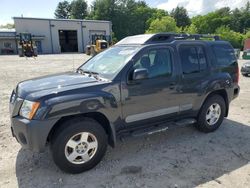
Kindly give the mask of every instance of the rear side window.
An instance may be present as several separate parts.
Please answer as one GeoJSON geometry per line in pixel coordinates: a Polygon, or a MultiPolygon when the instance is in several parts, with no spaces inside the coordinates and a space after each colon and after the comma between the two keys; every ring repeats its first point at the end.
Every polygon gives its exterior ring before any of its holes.
{"type": "Polygon", "coordinates": [[[183,74],[187,74],[198,73],[201,71],[202,71],[206,70],[207,66],[207,62],[205,54],[205,52],[202,46],[181,46],[179,49],[181,59],[183,74]]]}
{"type": "Polygon", "coordinates": [[[215,54],[216,60],[216,65],[219,66],[227,66],[232,64],[236,62],[237,61],[235,56],[234,49],[229,46],[225,45],[217,45],[212,47],[215,54]]]}
{"type": "Polygon", "coordinates": [[[203,48],[199,46],[197,47],[196,47],[198,55],[199,63],[200,67],[200,71],[206,70],[207,68],[207,64],[205,52],[203,48]]]}

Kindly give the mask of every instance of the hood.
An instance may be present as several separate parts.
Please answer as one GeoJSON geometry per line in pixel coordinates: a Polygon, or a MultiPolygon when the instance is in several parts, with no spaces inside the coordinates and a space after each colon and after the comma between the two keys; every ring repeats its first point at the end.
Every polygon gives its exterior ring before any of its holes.
{"type": "Polygon", "coordinates": [[[96,84],[97,83],[102,81],[92,77],[87,76],[89,75],[83,75],[78,73],[72,72],[64,72],[66,73],[55,74],[36,78],[24,81],[19,83],[16,91],[19,97],[24,98],[28,95],[32,94],[33,93],[46,93],[47,90],[49,95],[51,92],[55,92],[67,90],[70,88],[77,88],[96,84]]]}

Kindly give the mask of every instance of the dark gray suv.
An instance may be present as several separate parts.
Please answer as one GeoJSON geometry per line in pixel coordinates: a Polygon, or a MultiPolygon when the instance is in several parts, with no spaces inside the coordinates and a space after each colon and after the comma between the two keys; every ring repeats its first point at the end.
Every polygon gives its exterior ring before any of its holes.
{"type": "Polygon", "coordinates": [[[115,146],[117,138],[128,136],[139,136],[164,131],[170,128],[192,124],[199,130],[206,133],[216,130],[228,114],[230,102],[239,95],[239,76],[238,64],[232,47],[227,41],[222,41],[217,37],[211,37],[215,40],[201,40],[210,36],[163,33],[132,36],[125,38],[112,47],[90,59],[74,72],[68,72],[36,78],[19,83],[11,95],[10,104],[11,128],[13,135],[22,146],[31,150],[41,152],[49,145],[51,149],[54,161],[60,169],[70,173],[79,173],[92,168],[99,163],[104,155],[108,145],[115,146]]]}

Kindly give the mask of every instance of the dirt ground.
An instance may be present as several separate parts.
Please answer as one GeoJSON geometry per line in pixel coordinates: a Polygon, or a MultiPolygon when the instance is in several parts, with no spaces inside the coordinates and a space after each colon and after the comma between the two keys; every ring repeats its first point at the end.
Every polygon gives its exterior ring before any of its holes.
{"type": "MultiPolygon", "coordinates": [[[[250,187],[250,78],[242,77],[240,79],[241,92],[239,97],[231,103],[229,116],[218,131],[208,134],[204,134],[197,131],[192,127],[185,127],[149,136],[137,138],[128,138],[123,142],[119,141],[115,149],[109,148],[102,162],[95,168],[87,172],[76,175],[65,174],[55,166],[48,151],[41,154],[33,153],[29,151],[21,149],[21,147],[11,135],[8,108],[9,97],[12,90],[18,82],[26,79],[47,74],[72,70],[78,66],[89,57],[81,54],[67,54],[65,55],[46,55],[40,56],[35,59],[20,58],[16,56],[0,56],[0,187],[21,187],[25,188],[34,187],[86,187],[90,188],[95,187],[105,188],[118,187],[176,187],[222,187],[243,188],[250,187]]],[[[245,61],[240,61],[240,65],[244,62],[245,61]]]]}

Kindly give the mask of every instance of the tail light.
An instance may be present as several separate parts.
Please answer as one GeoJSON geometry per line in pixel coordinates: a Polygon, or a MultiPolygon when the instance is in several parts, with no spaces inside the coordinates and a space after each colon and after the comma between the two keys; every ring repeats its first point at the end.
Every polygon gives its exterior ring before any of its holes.
{"type": "Polygon", "coordinates": [[[236,78],[236,83],[238,84],[239,83],[240,71],[238,66],[237,65],[237,70],[236,75],[237,73],[236,78]]]}

